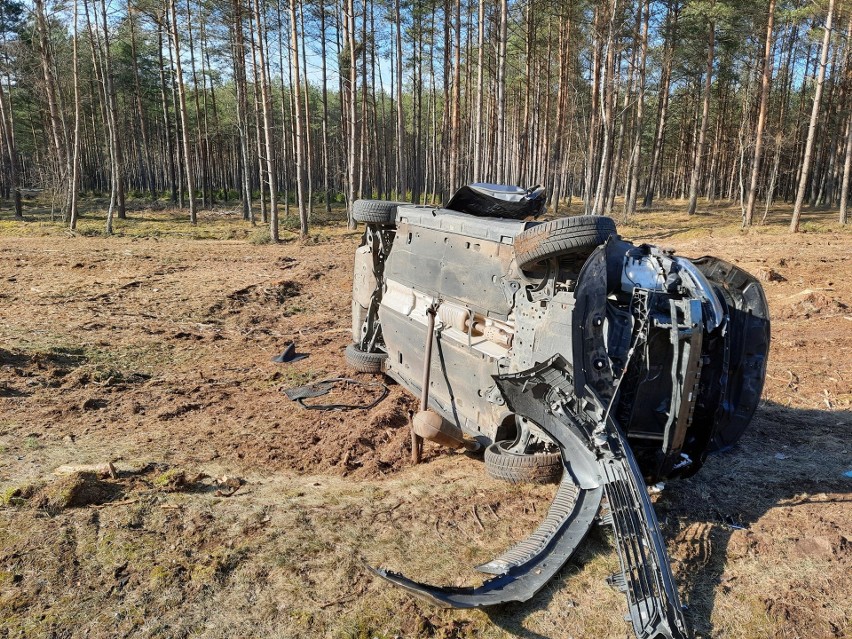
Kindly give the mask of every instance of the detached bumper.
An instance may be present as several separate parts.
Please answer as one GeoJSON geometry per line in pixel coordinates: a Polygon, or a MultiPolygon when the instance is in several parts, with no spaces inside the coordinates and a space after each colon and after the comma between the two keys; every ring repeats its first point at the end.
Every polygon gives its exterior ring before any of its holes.
{"type": "Polygon", "coordinates": [[[625,438],[613,420],[604,421],[603,410],[595,400],[577,398],[573,391],[574,383],[564,358],[557,356],[547,362],[520,373],[495,378],[512,410],[536,422],[560,446],[564,467],[562,482],[545,519],[535,532],[499,557],[476,568],[496,576],[475,587],[443,587],[424,584],[385,569],[373,569],[375,574],[439,606],[470,608],[525,601],[534,596],[572,556],[600,513],[602,521],[612,526],[622,570],[609,581],[626,594],[633,629],[640,639],[678,639],[688,636],[663,539],[639,469],[625,438]]]}

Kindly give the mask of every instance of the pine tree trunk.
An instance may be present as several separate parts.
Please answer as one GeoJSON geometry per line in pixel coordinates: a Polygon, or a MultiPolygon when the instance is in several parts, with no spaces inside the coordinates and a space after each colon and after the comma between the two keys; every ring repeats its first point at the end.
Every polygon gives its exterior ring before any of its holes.
{"type": "Polygon", "coordinates": [[[715,40],[715,22],[711,20],[708,25],[707,61],[701,122],[697,145],[694,150],[693,161],[693,168],[690,183],[688,211],[688,215],[695,215],[697,208],[698,188],[701,174],[707,129],[709,120],[710,103],[712,84],[715,40]]]}
{"type": "Polygon", "coordinates": [[[397,133],[396,138],[396,199],[401,200],[407,196],[407,184],[405,172],[404,143],[405,128],[404,123],[404,112],[402,100],[403,69],[402,34],[402,28],[400,6],[400,0],[395,0],[394,5],[395,17],[396,73],[396,127],[397,133]]]}
{"type": "MultiPolygon", "coordinates": [[[[142,94],[140,82],[136,36],[135,20],[132,15],[133,10],[129,0],[127,4],[128,21],[130,28],[131,54],[135,94],[135,104],[137,113],[139,130],[141,137],[141,147],[138,159],[144,187],[149,193],[152,200],[156,199],[156,190],[153,178],[153,162],[151,152],[151,146],[145,120],[145,113],[142,100],[142,94]]],[[[77,83],[75,79],[75,92],[77,83]]]]}
{"type": "Polygon", "coordinates": [[[11,95],[7,106],[2,80],[0,78],[0,125],[2,129],[4,148],[6,155],[5,162],[8,166],[9,185],[14,201],[14,217],[19,220],[23,219],[22,211],[17,152],[13,131],[11,101],[11,95]]]}
{"type": "Polygon", "coordinates": [[[190,221],[193,225],[197,224],[197,215],[194,189],[195,185],[192,164],[192,151],[190,147],[188,128],[188,118],[186,102],[185,88],[180,57],[180,41],[177,17],[176,0],[169,0],[171,16],[171,35],[174,52],[174,59],[179,106],[185,173],[190,216],[190,221]]]}
{"type": "Polygon", "coordinates": [[[618,0],[612,0],[609,17],[609,24],[606,47],[607,54],[602,83],[604,88],[603,103],[603,117],[602,121],[603,131],[598,177],[594,205],[591,213],[598,215],[603,215],[610,178],[610,165],[614,131],[615,85],[615,23],[618,0]]]}
{"type": "MultiPolygon", "coordinates": [[[[632,55],[629,65],[628,77],[624,87],[624,93],[621,112],[619,119],[619,128],[614,140],[615,147],[613,153],[610,171],[610,178],[608,182],[604,207],[604,215],[611,216],[620,172],[623,162],[624,143],[627,127],[627,115],[629,110],[631,98],[635,89],[634,71],[636,67],[636,55],[632,55]]],[[[617,95],[617,89],[613,100],[617,95]]]]}
{"type": "Polygon", "coordinates": [[[194,41],[192,27],[192,16],[190,0],[186,0],[188,48],[190,59],[190,70],[193,87],[193,94],[195,111],[196,131],[196,149],[198,149],[198,163],[200,171],[202,209],[210,206],[209,174],[207,153],[205,141],[205,133],[202,126],[203,122],[200,105],[197,74],[196,70],[194,41]]]}
{"type": "Polygon", "coordinates": [[[482,178],[482,166],[483,102],[484,80],[484,45],[485,11],[485,0],[479,0],[478,15],[478,42],[477,65],[477,86],[474,113],[475,129],[473,145],[473,171],[472,176],[473,182],[479,182],[482,178]]]}
{"type": "MultiPolygon", "coordinates": [[[[846,118],[845,131],[846,131],[845,140],[844,162],[843,166],[839,207],[839,223],[845,226],[848,222],[848,210],[849,202],[850,182],[852,171],[852,108],[847,104],[848,113],[846,118]]],[[[846,55],[846,76],[847,86],[852,86],[852,41],[850,41],[849,36],[852,32],[852,18],[851,16],[847,30],[846,55]]]]}
{"type": "Polygon", "coordinates": [[[105,104],[108,114],[112,181],[112,191],[107,224],[107,234],[112,233],[112,222],[111,215],[113,208],[117,209],[118,219],[126,219],[122,149],[120,139],[119,127],[117,119],[118,109],[113,80],[109,33],[105,0],[101,0],[101,15],[103,24],[104,36],[102,60],[105,98],[105,104]]]}
{"type": "Polygon", "coordinates": [[[597,6],[595,10],[592,31],[592,58],[591,103],[589,111],[589,122],[587,135],[588,139],[586,158],[584,194],[584,213],[588,215],[593,213],[594,196],[593,185],[595,173],[594,168],[597,164],[596,152],[597,148],[598,127],[597,120],[599,108],[600,94],[602,49],[603,45],[600,36],[601,7],[597,6]]]}
{"type": "Polygon", "coordinates": [[[65,127],[57,97],[57,85],[53,69],[53,65],[44,10],[44,0],[34,0],[40,58],[48,105],[51,130],[56,163],[55,190],[62,186],[70,174],[70,158],[67,151],[67,142],[65,138],[65,127]]]}
{"type": "Polygon", "coordinates": [[[714,202],[716,198],[717,186],[717,175],[719,171],[719,166],[722,161],[721,156],[723,151],[721,147],[721,141],[723,129],[726,123],[727,95],[725,83],[720,80],[716,83],[718,88],[717,95],[717,105],[713,139],[710,150],[710,165],[706,174],[705,187],[708,202],[714,202]]]}
{"type": "Polygon", "coordinates": [[[414,54],[412,58],[412,70],[414,89],[414,97],[412,111],[412,127],[414,140],[412,201],[419,204],[423,188],[423,164],[421,156],[423,145],[422,115],[423,111],[422,95],[423,91],[422,65],[423,53],[423,35],[421,29],[415,30],[414,54]]]}
{"type": "MultiPolygon", "coordinates": [[[[77,0],[74,0],[73,11],[73,24],[72,65],[74,96],[74,120],[72,166],[72,173],[69,187],[71,191],[69,217],[69,227],[72,232],[76,229],[78,217],[78,194],[80,159],[80,126],[81,110],[79,90],[79,66],[78,43],[78,7],[77,0]]],[[[0,107],[2,107],[2,83],[0,83],[0,107]]],[[[16,188],[18,206],[20,203],[20,191],[16,188]]],[[[17,179],[13,173],[13,182],[17,179]]]]}
{"type": "Polygon", "coordinates": [[[112,234],[115,212],[118,199],[117,178],[117,162],[115,138],[115,115],[112,105],[110,82],[110,74],[106,59],[106,45],[108,45],[108,34],[105,29],[104,36],[106,42],[102,43],[100,35],[100,25],[97,6],[93,5],[95,21],[94,27],[89,12],[88,5],[84,0],[84,7],[92,57],[92,66],[95,78],[101,89],[99,96],[101,100],[101,114],[103,126],[107,133],[107,149],[109,160],[110,184],[110,199],[106,219],[105,230],[106,234],[112,234]]]}
{"type": "MultiPolygon", "coordinates": [[[[829,139],[815,139],[815,147],[812,175],[810,186],[810,207],[815,207],[821,204],[827,178],[830,173],[831,167],[830,163],[837,140],[836,136],[823,136],[829,139]],[[829,170],[824,170],[827,163],[829,170]]],[[[827,128],[831,127],[832,113],[837,84],[829,81],[827,101],[823,110],[822,104],[820,108],[821,113],[817,123],[818,130],[821,125],[827,128]]],[[[837,60],[840,47],[833,47],[833,53],[830,68],[829,77],[835,77],[837,68],[837,60]]]]}
{"type": "MultiPolygon", "coordinates": [[[[366,55],[367,47],[366,8],[367,0],[363,0],[363,13],[361,27],[361,40],[359,50],[361,54],[362,86],[360,98],[361,103],[360,116],[360,132],[358,138],[359,145],[358,176],[358,186],[357,191],[358,197],[371,197],[372,191],[372,186],[367,187],[368,178],[367,169],[368,171],[367,157],[369,141],[367,129],[367,95],[368,91],[366,55]]],[[[352,24],[354,37],[356,25],[353,2],[352,24]]],[[[353,64],[357,74],[357,64],[353,59],[353,64]]]]}
{"type": "MultiPolygon", "coordinates": [[[[281,162],[283,166],[283,193],[285,217],[290,219],[290,167],[295,165],[295,152],[297,139],[295,129],[295,108],[293,96],[293,76],[292,57],[288,37],[286,68],[284,62],[284,26],[281,9],[281,2],[277,1],[276,6],[278,49],[279,87],[281,98],[280,102],[281,124],[283,132],[282,141],[285,141],[281,162]],[[290,154],[291,150],[294,156],[291,160],[290,154]],[[285,67],[287,75],[285,86],[285,67]]],[[[280,189],[277,194],[283,194],[280,189]]]]}
{"type": "Polygon", "coordinates": [[[291,67],[294,78],[293,86],[295,109],[295,135],[296,141],[295,150],[297,206],[300,222],[300,238],[305,239],[308,233],[308,225],[307,212],[305,204],[306,183],[305,160],[304,113],[301,107],[301,74],[299,58],[298,31],[296,8],[296,0],[289,0],[290,24],[291,29],[290,52],[291,67]]]}
{"type": "MultiPolygon", "coordinates": [[[[208,49],[206,39],[204,12],[200,11],[198,15],[199,22],[201,80],[201,89],[203,116],[202,120],[203,126],[202,157],[204,161],[205,188],[207,192],[207,206],[212,207],[215,203],[215,192],[217,184],[215,160],[213,156],[213,147],[220,147],[211,141],[210,112],[211,101],[215,105],[215,99],[213,95],[208,96],[207,84],[208,70],[206,64],[208,49]]],[[[225,198],[227,201],[227,189],[225,189],[225,198]]],[[[198,87],[196,87],[196,101],[198,93],[198,87]]]]}
{"type": "Polygon", "coordinates": [[[762,223],[764,223],[773,204],[781,161],[782,144],[786,127],[786,112],[790,104],[790,97],[792,93],[794,78],[793,70],[796,66],[797,58],[791,63],[794,47],[790,44],[795,40],[799,27],[793,27],[786,46],[787,52],[784,68],[784,84],[780,101],[780,107],[776,132],[774,140],[775,146],[775,152],[773,162],[773,167],[770,173],[770,183],[767,190],[765,206],[762,223]]]}
{"type": "Polygon", "coordinates": [[[301,42],[304,88],[304,125],[303,132],[304,142],[303,147],[306,175],[304,200],[305,204],[305,216],[303,221],[300,214],[300,222],[303,226],[303,237],[307,237],[308,223],[311,218],[313,211],[313,160],[311,151],[312,145],[311,133],[310,88],[307,69],[307,58],[305,45],[304,8],[304,3],[300,0],[298,13],[302,36],[301,42]]]}
{"type": "Polygon", "coordinates": [[[172,205],[178,204],[178,190],[175,161],[175,154],[172,146],[171,129],[171,120],[169,112],[164,65],[163,52],[163,31],[167,22],[164,8],[161,19],[158,24],[157,35],[158,33],[158,65],[160,84],[160,91],[163,114],[165,150],[167,157],[168,168],[172,205]]]}
{"type": "Polygon", "coordinates": [[[497,64],[496,97],[497,101],[495,149],[496,157],[496,182],[502,184],[504,180],[506,149],[505,131],[506,123],[505,111],[506,107],[506,64],[507,44],[508,0],[500,0],[500,21],[498,43],[497,64]]]}
{"type": "Polygon", "coordinates": [[[233,36],[233,54],[234,80],[236,95],[236,115],[239,140],[240,170],[241,202],[243,219],[255,224],[251,199],[251,188],[250,184],[251,174],[248,145],[248,105],[246,89],[245,56],[246,56],[243,27],[242,0],[233,0],[232,5],[234,11],[232,32],[233,36]]]}
{"type": "Polygon", "coordinates": [[[672,14],[671,8],[666,20],[669,25],[667,44],[665,50],[659,94],[659,109],[655,133],[650,166],[643,203],[643,208],[650,208],[653,203],[654,195],[660,171],[664,144],[670,94],[671,77],[678,17],[678,12],[672,14]]]}
{"type": "Polygon", "coordinates": [[[352,215],[352,206],[355,200],[356,178],[356,143],[357,119],[356,103],[357,87],[357,70],[356,57],[354,0],[345,0],[344,35],[348,49],[348,61],[349,65],[348,72],[349,85],[348,90],[348,140],[347,163],[347,204],[348,228],[355,230],[357,225],[352,215]]]}
{"type": "Polygon", "coordinates": [[[650,13],[650,0],[645,0],[640,59],[637,103],[634,132],[634,138],[629,165],[629,185],[625,202],[624,215],[626,219],[635,213],[637,196],[639,188],[639,177],[641,169],[641,146],[644,121],[645,88],[646,80],[646,67],[650,13]]]}
{"type": "Polygon", "coordinates": [[[801,214],[810,173],[810,168],[822,93],[824,83],[830,39],[834,14],[835,0],[829,0],[829,6],[824,31],[818,76],[805,148],[797,194],[790,226],[790,232],[798,232],[801,214]]]}
{"type": "Polygon", "coordinates": [[[265,32],[265,21],[261,7],[261,0],[254,0],[256,41],[253,39],[252,44],[257,55],[257,73],[260,79],[264,138],[266,153],[266,167],[270,200],[269,217],[269,227],[271,241],[277,243],[279,240],[277,189],[277,178],[273,140],[273,124],[269,76],[266,64],[266,49],[263,36],[265,32]]]}
{"type": "Polygon", "coordinates": [[[559,80],[557,94],[556,119],[556,125],[548,171],[550,187],[548,191],[548,204],[552,204],[554,214],[558,214],[562,187],[563,149],[564,125],[567,102],[569,70],[569,45],[571,30],[571,14],[560,17],[558,57],[559,80]]]}
{"type": "Polygon", "coordinates": [[[451,134],[449,156],[449,184],[448,193],[451,198],[458,186],[457,181],[459,174],[459,170],[460,120],[461,49],[461,0],[455,0],[455,29],[452,98],[452,102],[450,124],[451,134]]]}
{"type": "Polygon", "coordinates": [[[325,2],[321,1],[319,6],[320,12],[320,34],[321,56],[321,79],[322,85],[321,89],[322,103],[322,128],[321,132],[322,140],[323,189],[326,213],[331,212],[329,180],[329,143],[328,132],[329,122],[327,76],[326,45],[326,23],[325,2]]]}
{"type": "Polygon", "coordinates": [[[852,173],[852,113],[847,117],[846,128],[845,151],[845,156],[840,198],[839,223],[845,226],[848,222],[848,212],[850,184],[850,173],[852,173]]]}

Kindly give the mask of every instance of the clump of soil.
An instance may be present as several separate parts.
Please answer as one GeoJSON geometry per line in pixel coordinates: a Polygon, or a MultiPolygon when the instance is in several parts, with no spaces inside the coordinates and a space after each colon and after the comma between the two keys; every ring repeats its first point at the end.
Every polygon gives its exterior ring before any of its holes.
{"type": "Polygon", "coordinates": [[[201,473],[189,474],[185,471],[180,469],[169,469],[153,479],[153,483],[156,488],[165,492],[182,492],[195,490],[203,479],[209,477],[205,474],[201,473]]]}
{"type": "Polygon", "coordinates": [[[833,316],[848,312],[850,306],[839,299],[827,293],[815,291],[803,291],[802,294],[795,295],[788,305],[784,307],[777,316],[782,319],[807,319],[813,316],[833,316]]]}
{"type": "Polygon", "coordinates": [[[29,499],[30,499],[41,490],[42,484],[27,484],[22,486],[13,486],[4,491],[0,497],[0,506],[21,506],[26,504],[29,499]]]}
{"type": "Polygon", "coordinates": [[[755,270],[755,276],[759,279],[765,282],[786,282],[787,278],[774,269],[766,266],[763,266],[755,270]]]}
{"type": "Polygon", "coordinates": [[[102,504],[120,496],[121,490],[119,486],[101,479],[93,472],[78,472],[58,479],[46,485],[31,498],[30,502],[34,507],[54,512],[58,512],[68,508],[102,504]]]}
{"type": "MultiPolygon", "coordinates": [[[[410,430],[408,424],[408,413],[416,407],[417,399],[394,386],[389,396],[370,411],[306,411],[296,408],[306,419],[297,430],[277,442],[290,467],[300,472],[332,471],[346,475],[370,477],[395,471],[410,465],[410,430]]],[[[426,458],[432,458],[439,454],[438,449],[428,448],[426,458]]],[[[326,402],[328,395],[310,401],[326,402]]],[[[362,401],[352,396],[350,400],[362,401]]]]}
{"type": "Polygon", "coordinates": [[[281,304],[290,299],[299,295],[303,287],[299,282],[291,280],[278,281],[255,284],[239,289],[227,295],[227,302],[225,306],[231,310],[235,310],[251,302],[262,304],[281,304]]]}

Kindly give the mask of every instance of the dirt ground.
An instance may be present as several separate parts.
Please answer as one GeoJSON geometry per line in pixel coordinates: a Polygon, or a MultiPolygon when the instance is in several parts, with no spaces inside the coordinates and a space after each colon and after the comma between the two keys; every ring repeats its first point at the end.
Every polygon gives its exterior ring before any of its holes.
{"type": "MultiPolygon", "coordinates": [[[[388,566],[417,579],[454,584],[472,584],[481,578],[473,569],[534,529],[548,508],[553,486],[512,486],[487,478],[480,459],[426,445],[425,464],[410,466],[407,411],[417,404],[401,387],[389,384],[389,396],[370,411],[324,412],[303,410],[284,396],[283,389],[327,378],[350,376],[341,353],[349,341],[351,266],[359,235],[332,221],[319,227],[307,243],[260,244],[233,214],[205,214],[195,231],[168,213],[142,210],[108,239],[86,232],[73,236],[36,217],[21,225],[0,218],[0,637],[527,637],[631,637],[624,600],[603,581],[618,565],[607,531],[596,529],[556,579],[529,603],[484,611],[446,611],[424,604],[372,577],[365,564],[388,566]],[[63,472],[62,466],[113,462],[114,475],[63,472]],[[270,361],[291,341],[306,358],[288,365],[270,361]]],[[[667,485],[656,505],[690,621],[699,637],[852,637],[852,476],[852,332],[852,234],[832,225],[806,221],[805,232],[791,237],[779,223],[741,233],[731,211],[691,218],[659,210],[620,228],[624,237],[673,247],[688,257],[713,253],[764,278],[774,324],[766,390],[752,427],[733,451],[712,457],[697,477],[667,485]]],[[[380,386],[348,394],[372,399],[380,386]]],[[[357,375],[359,381],[380,382],[379,376],[357,375]]]]}

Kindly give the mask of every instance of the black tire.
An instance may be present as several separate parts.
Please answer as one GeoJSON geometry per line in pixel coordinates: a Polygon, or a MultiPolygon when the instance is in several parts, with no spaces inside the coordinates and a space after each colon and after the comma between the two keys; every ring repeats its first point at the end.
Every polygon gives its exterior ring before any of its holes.
{"type": "Polygon", "coordinates": [[[595,248],[606,241],[609,236],[616,233],[615,221],[605,216],[572,216],[541,223],[522,232],[514,238],[514,247],[516,260],[520,268],[525,269],[539,262],[555,257],[567,256],[572,254],[589,253],[595,248]]]}
{"type": "Polygon", "coordinates": [[[396,220],[396,215],[397,207],[407,203],[378,200],[369,200],[359,199],[354,202],[352,206],[352,216],[358,222],[385,225],[393,225],[396,220]]]}
{"type": "Polygon", "coordinates": [[[508,448],[514,443],[509,440],[496,442],[487,447],[484,454],[485,471],[493,478],[507,481],[514,484],[521,483],[551,483],[559,480],[562,474],[563,466],[560,452],[546,452],[530,454],[520,454],[509,451],[508,448]]]}
{"type": "Polygon", "coordinates": [[[357,372],[372,373],[381,373],[383,363],[387,357],[387,353],[375,352],[377,353],[363,351],[355,344],[351,344],[346,347],[344,355],[347,364],[357,372]]]}

